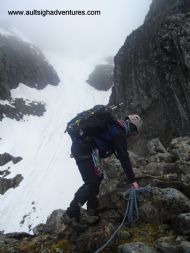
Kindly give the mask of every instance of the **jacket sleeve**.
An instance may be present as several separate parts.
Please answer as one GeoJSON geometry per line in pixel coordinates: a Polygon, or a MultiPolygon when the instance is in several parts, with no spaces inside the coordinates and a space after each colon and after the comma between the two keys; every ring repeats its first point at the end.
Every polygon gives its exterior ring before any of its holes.
{"type": "Polygon", "coordinates": [[[118,158],[120,161],[121,165],[125,172],[128,179],[129,183],[131,183],[135,182],[135,176],[132,167],[128,152],[127,147],[127,143],[126,136],[123,130],[120,130],[117,134],[113,136],[113,140],[114,148],[117,154],[118,158]]]}

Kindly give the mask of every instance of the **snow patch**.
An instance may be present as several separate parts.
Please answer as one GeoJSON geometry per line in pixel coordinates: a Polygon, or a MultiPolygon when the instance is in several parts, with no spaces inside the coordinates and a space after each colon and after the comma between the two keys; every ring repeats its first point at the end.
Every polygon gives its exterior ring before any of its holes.
{"type": "Polygon", "coordinates": [[[0,195],[0,230],[7,232],[23,231],[30,232],[33,227],[40,223],[45,221],[54,209],[66,209],[73,197],[76,190],[82,183],[81,177],[74,160],[70,158],[70,151],[71,141],[68,135],[64,133],[67,122],[78,113],[89,108],[97,104],[107,104],[111,91],[97,91],[86,83],[89,73],[91,73],[97,63],[97,59],[91,60],[70,59],[48,53],[47,57],[58,73],[61,81],[57,87],[49,85],[44,90],[37,90],[20,83],[18,88],[11,91],[12,98],[23,98],[27,101],[41,101],[46,104],[46,111],[43,117],[39,117],[27,116],[27,120],[23,121],[12,120],[8,118],[4,118],[0,125],[0,137],[2,138],[0,148],[0,153],[6,152],[16,157],[20,156],[24,159],[16,164],[11,164],[11,174],[7,176],[13,178],[16,174],[21,174],[24,178],[18,187],[14,189],[9,189],[4,195],[0,195]],[[32,202],[35,202],[35,210],[33,207],[32,202]]]}

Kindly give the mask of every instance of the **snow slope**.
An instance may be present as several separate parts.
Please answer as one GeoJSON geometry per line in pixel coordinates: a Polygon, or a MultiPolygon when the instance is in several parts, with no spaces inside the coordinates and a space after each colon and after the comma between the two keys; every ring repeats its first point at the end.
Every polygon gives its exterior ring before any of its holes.
{"type": "Polygon", "coordinates": [[[2,170],[10,168],[11,174],[6,177],[11,178],[15,175],[22,174],[24,178],[19,187],[13,189],[9,189],[4,195],[0,195],[0,231],[10,232],[21,231],[32,232],[31,228],[40,223],[45,222],[47,217],[54,209],[66,209],[74,194],[77,189],[82,183],[79,173],[74,160],[69,157],[71,141],[68,135],[64,133],[65,128],[68,121],[79,112],[89,108],[96,104],[107,104],[111,91],[105,92],[96,90],[90,86],[85,81],[97,62],[97,59],[91,60],[70,59],[48,53],[47,57],[56,70],[59,76],[61,81],[58,87],[48,85],[44,90],[38,91],[22,84],[16,89],[12,91],[12,97],[16,98],[21,97],[27,99],[38,101],[43,101],[46,105],[46,112],[43,117],[25,116],[23,121],[18,121],[5,118],[0,124],[0,153],[7,152],[14,156],[20,156],[24,159],[15,165],[11,162],[0,168],[2,170]]]}

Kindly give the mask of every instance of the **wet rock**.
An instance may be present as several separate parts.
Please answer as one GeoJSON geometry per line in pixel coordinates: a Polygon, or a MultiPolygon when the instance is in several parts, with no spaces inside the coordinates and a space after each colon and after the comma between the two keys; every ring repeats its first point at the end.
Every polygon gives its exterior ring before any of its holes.
{"type": "Polygon", "coordinates": [[[146,245],[140,242],[135,242],[137,243],[129,243],[121,245],[118,248],[118,253],[156,253],[155,249],[152,247],[146,245]]]}

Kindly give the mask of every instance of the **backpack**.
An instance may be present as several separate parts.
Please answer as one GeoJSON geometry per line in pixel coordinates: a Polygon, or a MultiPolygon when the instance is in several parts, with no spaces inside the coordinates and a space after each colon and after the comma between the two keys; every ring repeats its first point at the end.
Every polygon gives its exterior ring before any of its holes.
{"type": "Polygon", "coordinates": [[[65,132],[69,132],[68,133],[73,141],[78,139],[83,140],[87,137],[93,137],[100,132],[104,130],[108,129],[108,127],[116,121],[115,117],[113,116],[111,108],[108,107],[103,105],[96,105],[91,109],[84,111],[80,113],[69,122],[68,121],[67,126],[65,132]]]}

